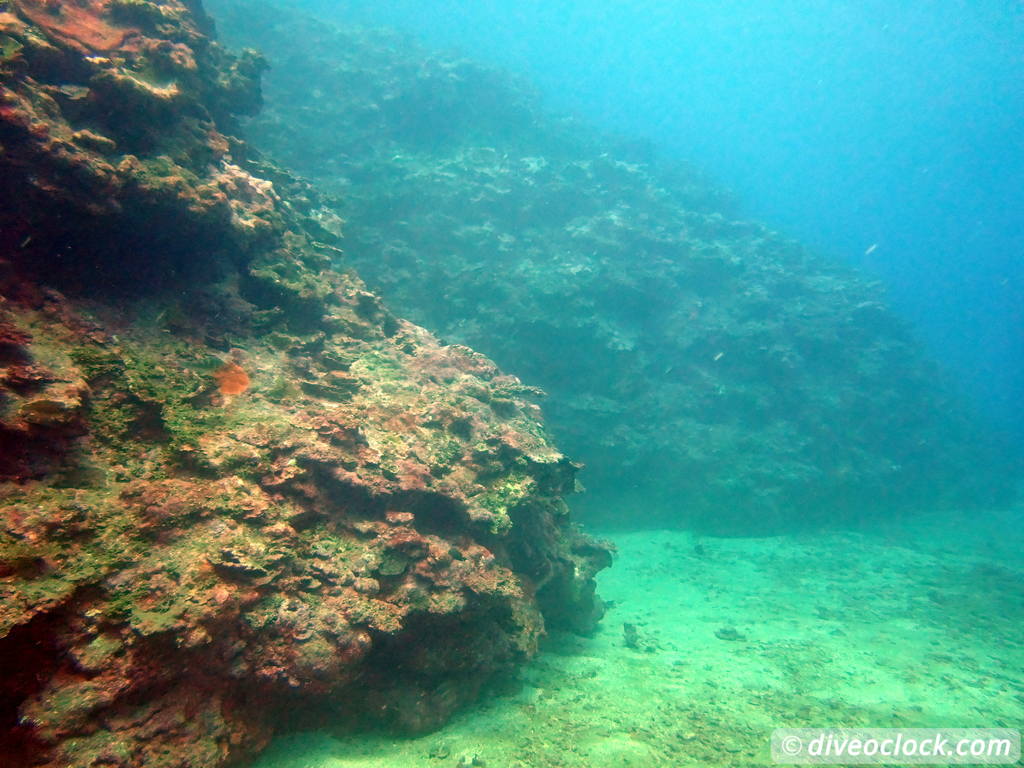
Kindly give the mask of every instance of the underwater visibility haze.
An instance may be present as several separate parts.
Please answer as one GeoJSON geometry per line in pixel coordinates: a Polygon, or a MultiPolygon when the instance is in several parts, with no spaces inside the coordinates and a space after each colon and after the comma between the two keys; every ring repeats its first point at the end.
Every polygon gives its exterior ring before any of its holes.
{"type": "Polygon", "coordinates": [[[1021,500],[1024,372],[1021,8],[1012,2],[708,2],[301,0],[5,0],[0,18],[0,766],[159,768],[575,768],[786,765],[770,741],[775,728],[998,728],[1012,734],[1024,724],[1024,507],[1021,500]]]}
{"type": "Polygon", "coordinates": [[[451,49],[528,76],[556,109],[573,112],[601,127],[689,161],[732,190],[741,210],[883,279],[894,308],[913,322],[919,335],[986,415],[1019,440],[1024,436],[1024,410],[1018,406],[1024,386],[1024,343],[1020,296],[1024,279],[1024,230],[1019,213],[1024,197],[1017,180],[1024,171],[1024,95],[1021,91],[1024,10],[1007,0],[954,1],[726,0],[722,2],[655,0],[526,0],[522,2],[451,0],[437,3],[294,0],[293,5],[339,21],[407,30],[435,48],[451,49]]]}

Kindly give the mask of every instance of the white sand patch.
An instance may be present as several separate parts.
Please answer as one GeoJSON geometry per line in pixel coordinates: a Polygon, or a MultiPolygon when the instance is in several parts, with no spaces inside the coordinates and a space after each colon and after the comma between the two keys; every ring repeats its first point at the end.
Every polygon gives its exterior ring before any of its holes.
{"type": "Polygon", "coordinates": [[[1024,554],[1018,517],[1015,524],[965,525],[952,521],[866,534],[844,533],[765,539],[699,539],[686,532],[660,531],[614,535],[620,550],[616,565],[601,578],[601,595],[613,603],[599,631],[589,639],[559,634],[522,674],[522,686],[515,694],[488,698],[437,733],[409,740],[365,735],[338,739],[312,733],[281,740],[257,763],[261,768],[452,768],[473,759],[490,768],[605,768],[767,765],[770,729],[781,726],[1020,727],[1024,722],[1024,554]]]}

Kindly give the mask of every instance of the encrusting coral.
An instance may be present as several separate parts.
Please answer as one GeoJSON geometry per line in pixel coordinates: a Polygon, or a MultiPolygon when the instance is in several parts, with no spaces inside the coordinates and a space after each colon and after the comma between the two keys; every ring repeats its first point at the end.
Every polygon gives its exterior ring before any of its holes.
{"type": "Polygon", "coordinates": [[[231,134],[234,116],[258,108],[261,60],[255,53],[230,54],[211,41],[212,26],[197,2],[10,0],[0,11],[0,524],[0,762],[7,765],[209,768],[255,753],[289,712],[329,713],[334,722],[418,731],[437,726],[493,674],[531,656],[547,625],[586,630],[601,614],[592,575],[609,562],[608,548],[583,536],[570,524],[562,497],[573,489],[577,467],[550,445],[530,389],[466,347],[443,346],[429,333],[392,315],[356,276],[328,268],[337,254],[316,191],[252,155],[231,134]]]}
{"type": "Polygon", "coordinates": [[[244,369],[238,363],[232,362],[228,362],[214,372],[214,377],[217,381],[220,392],[225,395],[237,395],[246,391],[250,385],[250,378],[244,369]]]}

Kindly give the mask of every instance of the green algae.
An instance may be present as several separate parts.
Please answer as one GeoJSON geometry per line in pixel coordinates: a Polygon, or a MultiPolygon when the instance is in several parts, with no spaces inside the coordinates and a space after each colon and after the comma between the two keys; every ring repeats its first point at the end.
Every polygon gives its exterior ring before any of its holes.
{"type": "Polygon", "coordinates": [[[410,559],[405,555],[400,552],[387,550],[381,554],[380,561],[376,567],[375,571],[382,576],[391,577],[397,576],[405,572],[409,565],[410,559]]]}
{"type": "Polygon", "coordinates": [[[374,387],[386,392],[395,387],[405,389],[410,385],[400,365],[393,356],[374,351],[368,351],[351,362],[350,370],[353,374],[374,382],[374,387]]]}
{"type": "Polygon", "coordinates": [[[431,450],[429,464],[429,469],[434,476],[440,477],[450,472],[454,465],[464,456],[464,446],[456,439],[443,437],[431,442],[431,450]]]}
{"type": "Polygon", "coordinates": [[[8,35],[0,35],[0,64],[5,64],[17,58],[25,46],[18,40],[8,35]]]}
{"type": "Polygon", "coordinates": [[[279,403],[283,401],[297,397],[300,392],[300,386],[296,385],[289,377],[284,374],[277,374],[262,391],[264,396],[272,402],[279,403]]]}
{"type": "Polygon", "coordinates": [[[513,473],[504,478],[500,482],[472,500],[473,504],[489,512],[491,516],[490,525],[492,533],[499,535],[506,535],[512,528],[514,523],[512,513],[516,506],[532,496],[536,489],[536,482],[531,476],[513,473]]]}
{"type": "Polygon", "coordinates": [[[99,346],[83,345],[74,347],[70,351],[70,357],[82,370],[87,381],[93,383],[106,377],[114,377],[124,372],[124,360],[112,349],[99,346]]]}
{"type": "Polygon", "coordinates": [[[167,10],[159,4],[148,0],[110,0],[108,7],[109,12],[114,19],[126,24],[148,28],[153,28],[158,24],[163,23],[174,16],[169,15],[167,10]]]}
{"type": "MultiPolygon", "coordinates": [[[[205,437],[260,424],[267,429],[288,430],[287,424],[279,418],[268,419],[258,406],[240,400],[220,407],[211,403],[217,388],[213,373],[224,363],[220,357],[190,349],[181,342],[173,340],[154,345],[151,339],[132,343],[122,342],[117,351],[80,346],[71,353],[94,386],[91,417],[96,432],[124,459],[126,451],[134,451],[130,443],[139,439],[159,445],[178,462],[199,471],[210,471],[210,459],[203,447],[205,437]]],[[[240,452],[231,457],[229,452],[220,457],[227,467],[240,472],[253,468],[252,457],[240,452]]],[[[287,386],[279,384],[278,397],[288,392],[287,386]]]]}

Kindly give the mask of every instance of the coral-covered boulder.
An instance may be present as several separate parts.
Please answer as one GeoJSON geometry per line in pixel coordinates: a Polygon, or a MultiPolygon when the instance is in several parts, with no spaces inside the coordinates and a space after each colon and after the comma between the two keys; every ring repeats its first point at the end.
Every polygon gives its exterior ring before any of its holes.
{"type": "Polygon", "coordinates": [[[608,562],[608,549],[573,529],[562,496],[573,490],[576,468],[546,438],[533,391],[466,347],[444,346],[426,331],[393,316],[354,276],[329,270],[336,219],[321,210],[315,190],[250,157],[241,143],[227,135],[233,115],[258,106],[259,57],[230,55],[209,39],[210,26],[196,3],[86,0],[65,3],[13,0],[0,15],[0,674],[0,764],[9,765],[214,767],[258,750],[289,712],[328,712],[333,721],[417,731],[437,726],[493,674],[531,656],[547,625],[586,629],[600,616],[592,575],[608,562]]]}

